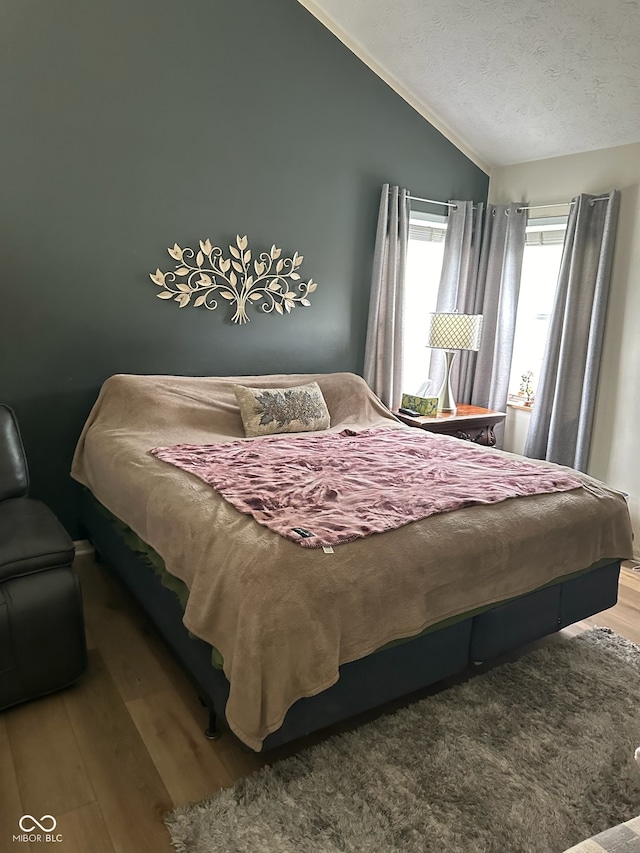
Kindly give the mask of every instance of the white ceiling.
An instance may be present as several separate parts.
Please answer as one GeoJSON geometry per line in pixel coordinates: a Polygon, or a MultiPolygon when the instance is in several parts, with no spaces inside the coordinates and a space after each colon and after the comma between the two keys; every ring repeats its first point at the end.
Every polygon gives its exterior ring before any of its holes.
{"type": "Polygon", "coordinates": [[[640,142],[640,0],[299,0],[372,68],[479,164],[491,167],[640,142]]]}

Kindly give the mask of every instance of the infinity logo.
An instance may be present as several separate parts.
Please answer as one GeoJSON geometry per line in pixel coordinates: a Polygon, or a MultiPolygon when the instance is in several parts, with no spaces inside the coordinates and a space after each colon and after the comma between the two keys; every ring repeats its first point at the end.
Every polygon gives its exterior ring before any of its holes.
{"type": "Polygon", "coordinates": [[[19,820],[19,825],[23,832],[30,833],[38,827],[42,832],[49,833],[53,832],[57,825],[56,819],[50,815],[44,815],[38,820],[31,815],[25,815],[19,820]],[[51,825],[46,825],[45,821],[50,821],[51,825]],[[30,820],[32,823],[28,824],[30,820]]]}

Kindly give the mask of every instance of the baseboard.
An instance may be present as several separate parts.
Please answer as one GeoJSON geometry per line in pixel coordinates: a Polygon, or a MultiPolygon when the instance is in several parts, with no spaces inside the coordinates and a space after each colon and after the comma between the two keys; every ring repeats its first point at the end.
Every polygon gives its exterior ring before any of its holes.
{"type": "Polygon", "coordinates": [[[75,556],[94,555],[94,549],[90,541],[86,539],[82,539],[80,540],[74,540],[75,552],[75,556]]]}

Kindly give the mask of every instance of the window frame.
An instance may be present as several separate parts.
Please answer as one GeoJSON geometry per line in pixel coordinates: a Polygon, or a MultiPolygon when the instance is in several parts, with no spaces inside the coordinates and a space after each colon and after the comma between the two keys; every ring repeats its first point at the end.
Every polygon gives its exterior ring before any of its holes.
{"type": "MultiPolygon", "coordinates": [[[[562,241],[555,241],[545,245],[564,245],[568,220],[568,214],[542,217],[532,217],[527,220],[525,236],[525,252],[527,246],[545,246],[544,242],[537,243],[526,243],[526,236],[533,232],[562,231],[562,241]]],[[[523,396],[515,392],[515,387],[512,382],[513,366],[513,361],[510,370],[507,404],[515,408],[531,411],[535,403],[535,389],[531,399],[523,400],[523,396]]],[[[518,311],[520,306],[521,290],[518,297],[518,305],[516,309],[516,330],[518,322],[518,311]]],[[[523,268],[521,272],[521,282],[524,269],[524,256],[523,258],[523,268]]],[[[558,266],[558,276],[560,270],[561,256],[558,266]]],[[[557,289],[557,276],[555,286],[557,289]]],[[[514,351],[515,349],[515,336],[514,338],[514,351]]]]}
{"type": "MultiPolygon", "coordinates": [[[[424,343],[419,346],[424,348],[424,359],[420,361],[421,366],[419,370],[422,378],[419,388],[417,382],[417,376],[418,370],[407,369],[408,361],[407,357],[408,351],[418,345],[414,334],[412,344],[403,344],[402,393],[416,393],[423,390],[425,382],[429,376],[431,352],[426,346],[426,333],[424,343]],[[416,384],[415,389],[412,384],[416,384]]],[[[442,231],[442,239],[434,240],[427,239],[422,241],[436,243],[442,246],[444,252],[444,243],[450,220],[446,214],[433,213],[411,208],[409,222],[409,243],[412,243],[412,230],[420,228],[431,229],[434,225],[438,231],[442,231]]],[[[436,278],[433,283],[433,301],[432,310],[436,310],[436,304],[441,275],[441,266],[436,278]]],[[[403,310],[409,313],[414,313],[409,304],[408,295],[409,288],[406,288],[403,310]]],[[[414,238],[416,243],[422,242],[416,234],[414,238]]],[[[405,321],[405,337],[407,332],[405,321]]],[[[411,358],[415,357],[415,352],[411,358]]]]}

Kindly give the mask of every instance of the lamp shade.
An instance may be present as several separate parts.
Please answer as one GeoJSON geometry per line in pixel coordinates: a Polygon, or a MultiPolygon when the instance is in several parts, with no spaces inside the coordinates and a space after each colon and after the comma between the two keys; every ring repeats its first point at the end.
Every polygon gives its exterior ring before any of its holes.
{"type": "Polygon", "coordinates": [[[455,313],[434,313],[429,315],[429,322],[427,347],[454,350],[470,350],[475,351],[479,350],[483,320],[483,315],[470,315],[455,313]]]}

